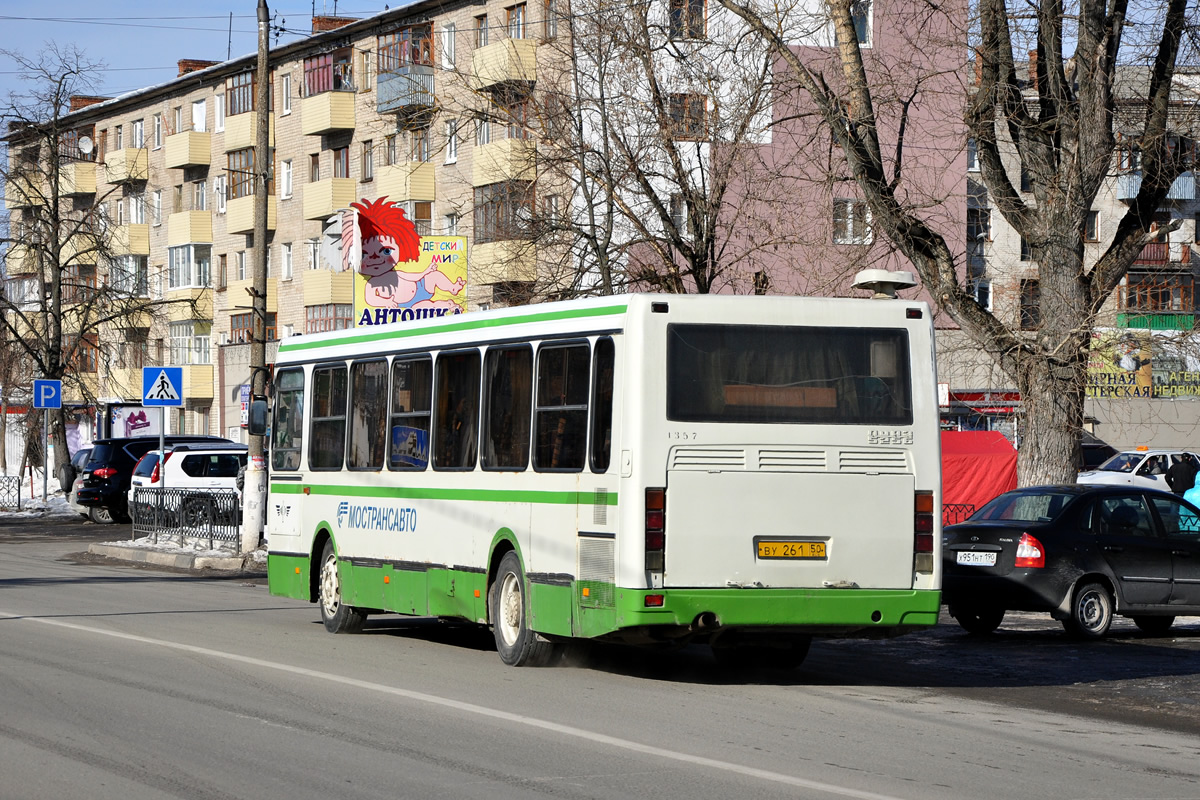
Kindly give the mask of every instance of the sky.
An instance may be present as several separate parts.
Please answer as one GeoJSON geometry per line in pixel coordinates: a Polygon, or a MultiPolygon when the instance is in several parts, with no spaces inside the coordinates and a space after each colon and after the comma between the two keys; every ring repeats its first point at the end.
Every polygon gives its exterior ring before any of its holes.
{"type": "MultiPolygon", "coordinates": [[[[102,2],[74,0],[47,0],[38,3],[25,0],[0,0],[0,50],[14,50],[33,56],[45,42],[76,43],[91,59],[104,62],[107,68],[98,78],[94,93],[109,97],[169,80],[177,75],[177,61],[184,58],[220,61],[257,52],[256,0],[106,0],[102,2]]],[[[284,29],[277,39],[272,33],[271,47],[309,34],[314,6],[317,14],[363,17],[385,10],[386,0],[268,0],[273,26],[284,29]]],[[[0,98],[25,87],[11,59],[0,54],[0,98]]]]}

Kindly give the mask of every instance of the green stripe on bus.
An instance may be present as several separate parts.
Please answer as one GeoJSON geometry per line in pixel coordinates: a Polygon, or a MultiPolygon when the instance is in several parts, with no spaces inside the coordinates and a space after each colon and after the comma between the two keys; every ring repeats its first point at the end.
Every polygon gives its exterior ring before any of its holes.
{"type": "Polygon", "coordinates": [[[505,318],[499,318],[483,314],[474,319],[420,327],[350,335],[327,341],[294,341],[290,339],[280,344],[279,352],[292,352],[318,348],[401,339],[419,335],[445,333],[476,329],[483,329],[529,323],[616,315],[625,313],[628,305],[623,304],[598,308],[576,309],[552,312],[538,312],[505,318]]]}
{"type": "MultiPolygon", "coordinates": [[[[304,483],[271,483],[271,491],[276,494],[304,494],[306,489],[311,494],[334,496],[488,502],[536,503],[556,505],[595,504],[596,493],[588,491],[556,491],[470,489],[422,488],[404,486],[318,485],[304,483]]],[[[618,506],[618,493],[609,491],[604,498],[604,503],[609,506],[618,506]]]]}

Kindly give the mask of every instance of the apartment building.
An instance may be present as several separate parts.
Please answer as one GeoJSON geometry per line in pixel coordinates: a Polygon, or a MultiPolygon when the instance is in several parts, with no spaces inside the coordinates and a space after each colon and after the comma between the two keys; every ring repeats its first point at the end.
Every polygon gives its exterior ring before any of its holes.
{"type": "MultiPolygon", "coordinates": [[[[1085,412],[1089,432],[1119,448],[1144,446],[1200,447],[1200,340],[1196,335],[1196,287],[1200,269],[1200,204],[1193,171],[1177,177],[1151,225],[1162,232],[1144,247],[1099,315],[1088,371],[1085,412]]],[[[1033,331],[1039,327],[1039,268],[1031,248],[994,207],[983,184],[973,141],[968,140],[967,262],[969,283],[979,303],[1018,330],[1033,331]]],[[[1127,67],[1118,76],[1118,140],[1107,177],[1088,214],[1084,237],[1085,268],[1089,268],[1108,250],[1118,225],[1138,193],[1142,178],[1138,139],[1143,124],[1148,73],[1145,68],[1127,67]]],[[[1020,408],[1020,394],[995,367],[947,331],[939,343],[943,380],[949,381],[951,408],[942,415],[949,425],[1002,430],[1011,437],[1016,435],[1015,416],[1020,408]]],[[[1169,149],[1187,154],[1195,153],[1194,76],[1179,76],[1169,149]]],[[[1030,183],[1011,147],[1004,157],[1012,185],[1032,204],[1030,183]]],[[[1021,67],[1022,80],[1032,92],[1027,65],[1021,67]]]]}
{"type": "MultiPolygon", "coordinates": [[[[267,360],[280,338],[366,324],[350,252],[360,245],[342,237],[342,211],[386,201],[403,209],[419,235],[465,242],[465,285],[441,290],[435,299],[472,312],[534,300],[581,288],[570,266],[578,254],[549,235],[534,242],[528,228],[553,230],[563,215],[590,213],[595,199],[582,196],[571,176],[571,160],[546,158],[551,121],[533,119],[548,106],[571,104],[562,86],[597,87],[596,55],[574,59],[560,0],[437,3],[418,0],[364,19],[313,17],[311,36],[270,50],[268,237],[254,242],[256,112],[254,55],[224,61],[180,60],[177,78],[114,98],[75,98],[65,122],[62,195],[96,218],[96,228],[110,238],[113,257],[95,259],[85,279],[168,304],[138,325],[114,328],[96,338],[93,356],[75,367],[94,375],[92,396],[104,401],[138,401],[142,365],[184,366],[184,408],[171,412],[170,431],[241,436],[243,391],[250,381],[251,285],[256,249],[267,248],[267,360]],[[534,104],[535,91],[549,94],[553,85],[560,94],[534,104]]],[[[871,236],[865,207],[843,183],[831,190],[826,174],[813,174],[801,191],[779,182],[780,206],[753,175],[741,175],[741,189],[783,228],[815,224],[817,242],[773,243],[740,279],[736,273],[713,291],[780,291],[792,293],[849,293],[849,275],[862,263],[906,269],[886,243],[871,236]]],[[[688,69],[668,64],[667,124],[683,140],[697,140],[717,126],[717,109],[740,103],[741,71],[719,37],[739,38],[715,7],[689,0],[665,0],[648,23],[671,47],[688,69]]],[[[940,210],[962,231],[963,177],[949,168],[960,155],[959,107],[962,99],[949,91],[934,95],[944,105],[913,103],[907,124],[924,135],[927,146],[911,157],[906,187],[953,200],[940,210]]],[[[767,103],[756,116],[754,146],[812,165],[798,148],[829,149],[806,131],[805,115],[767,103]]],[[[907,58],[903,19],[857,3],[860,40],[869,47],[894,47],[907,58]]],[[[827,25],[805,24],[795,45],[836,55],[827,25]]],[[[9,298],[29,292],[19,252],[8,256],[9,298]]],[[[701,182],[712,148],[698,140],[684,171],[701,182]]],[[[665,185],[653,189],[669,199],[671,221],[687,218],[684,202],[665,185]]],[[[10,184],[5,203],[18,227],[26,208],[10,184]]],[[[929,71],[949,76],[956,53],[949,46],[929,71]]],[[[652,202],[627,210],[634,220],[653,215],[652,202]]],[[[605,135],[590,127],[585,138],[603,146],[605,135]]],[[[654,226],[618,235],[653,237],[654,226]]]]}

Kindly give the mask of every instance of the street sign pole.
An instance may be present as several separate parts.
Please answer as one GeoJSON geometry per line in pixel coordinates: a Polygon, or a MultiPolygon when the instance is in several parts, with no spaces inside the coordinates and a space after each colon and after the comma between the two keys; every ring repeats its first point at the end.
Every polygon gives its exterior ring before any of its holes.
{"type": "Polygon", "coordinates": [[[43,492],[42,496],[43,504],[47,502],[48,488],[48,462],[49,458],[48,445],[48,410],[42,409],[43,435],[43,492]]]}
{"type": "Polygon", "coordinates": [[[58,409],[62,407],[62,380],[36,379],[33,382],[34,408],[42,410],[43,444],[43,492],[42,497],[43,503],[47,502],[48,492],[49,451],[48,436],[48,409],[58,409]]]}

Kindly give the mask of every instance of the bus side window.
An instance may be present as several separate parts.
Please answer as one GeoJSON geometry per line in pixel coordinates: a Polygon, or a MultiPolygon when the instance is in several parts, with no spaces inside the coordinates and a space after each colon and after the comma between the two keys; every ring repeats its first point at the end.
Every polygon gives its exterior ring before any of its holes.
{"type": "Polygon", "coordinates": [[[474,469],[477,455],[480,378],[480,356],[477,349],[465,352],[443,353],[438,356],[436,382],[436,410],[434,452],[434,467],[441,469],[474,469]]]}
{"type": "Polygon", "coordinates": [[[386,360],[375,360],[364,362],[355,362],[351,368],[351,405],[348,465],[349,469],[382,469],[387,429],[387,386],[388,374],[386,360]]]}
{"type": "Polygon", "coordinates": [[[276,470],[297,470],[300,466],[300,449],[303,441],[304,419],[304,375],[301,369],[281,370],[275,377],[274,386],[275,403],[274,412],[274,420],[271,430],[271,467],[276,470]]]}
{"type": "Polygon", "coordinates": [[[490,348],[486,355],[485,378],[485,428],[483,442],[482,464],[485,469],[526,470],[529,460],[533,373],[531,347],[490,348]]]}
{"type": "Polygon", "coordinates": [[[312,382],[313,390],[312,429],[309,456],[309,466],[315,470],[340,470],[343,465],[346,435],[347,389],[347,370],[344,365],[314,368],[312,382]]]}
{"type": "Polygon", "coordinates": [[[545,470],[582,471],[586,456],[587,408],[589,373],[589,348],[587,344],[544,347],[539,351],[537,385],[537,403],[535,413],[535,434],[534,469],[545,470]]]}
{"type": "Polygon", "coordinates": [[[612,339],[605,338],[597,341],[595,347],[594,377],[592,394],[591,471],[598,473],[606,472],[611,461],[614,368],[615,358],[615,351],[612,339]]]}
{"type": "Polygon", "coordinates": [[[428,356],[414,359],[395,359],[392,370],[392,397],[389,451],[389,470],[425,470],[429,462],[430,416],[432,393],[432,360],[428,356]]]}

